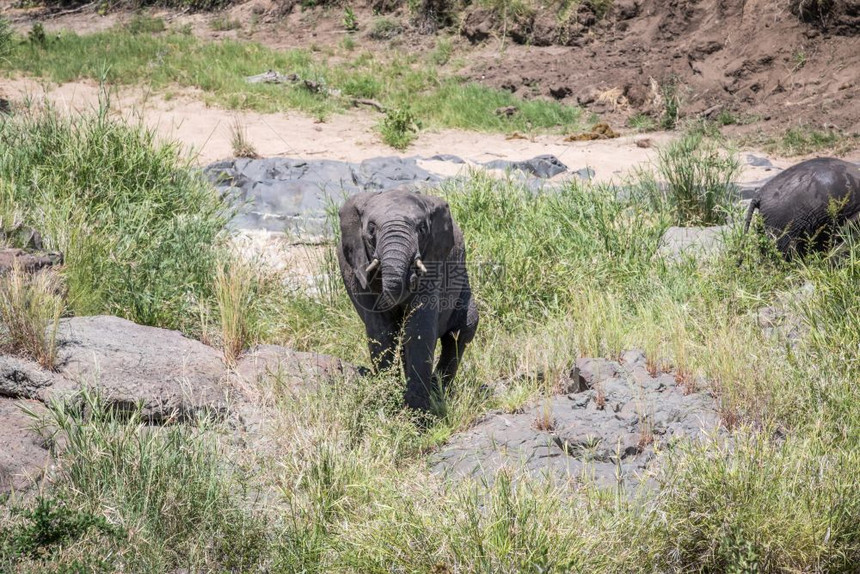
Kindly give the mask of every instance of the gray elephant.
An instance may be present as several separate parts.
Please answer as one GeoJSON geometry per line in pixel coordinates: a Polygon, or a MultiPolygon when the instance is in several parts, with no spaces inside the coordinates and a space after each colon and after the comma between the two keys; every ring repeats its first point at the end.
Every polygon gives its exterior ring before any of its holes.
{"type": "Polygon", "coordinates": [[[799,163],[787,169],[766,183],[751,201],[746,217],[744,229],[748,230],[755,209],[759,210],[767,230],[776,237],[777,248],[786,257],[796,254],[802,256],[808,253],[827,249],[835,232],[845,223],[856,220],[860,211],[860,169],[853,164],[834,158],[819,158],[799,163]]]}
{"type": "Polygon", "coordinates": [[[453,220],[447,202],[440,198],[407,191],[392,191],[363,193],[350,196],[339,211],[341,236],[338,252],[339,265],[346,289],[355,308],[364,321],[374,370],[385,370],[392,366],[399,343],[407,383],[405,398],[411,408],[429,410],[431,390],[435,385],[445,385],[454,377],[466,346],[474,337],[478,323],[478,315],[469,284],[463,235],[453,220]],[[441,354],[434,371],[433,364],[437,340],[441,340],[441,354]]]}

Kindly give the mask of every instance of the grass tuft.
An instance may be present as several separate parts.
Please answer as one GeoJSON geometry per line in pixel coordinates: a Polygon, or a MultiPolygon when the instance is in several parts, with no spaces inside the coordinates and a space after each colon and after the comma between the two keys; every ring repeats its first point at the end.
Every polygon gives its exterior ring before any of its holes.
{"type": "Polygon", "coordinates": [[[3,346],[5,351],[15,354],[21,354],[38,362],[43,368],[53,369],[56,363],[57,353],[56,339],[60,317],[64,308],[57,277],[54,273],[44,271],[33,274],[25,272],[16,260],[12,270],[0,278],[0,322],[3,328],[3,346]]]}

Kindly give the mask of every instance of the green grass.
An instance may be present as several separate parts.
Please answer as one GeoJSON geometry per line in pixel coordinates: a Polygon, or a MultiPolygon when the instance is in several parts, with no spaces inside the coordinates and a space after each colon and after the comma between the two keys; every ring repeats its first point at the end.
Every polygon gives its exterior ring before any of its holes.
{"type": "Polygon", "coordinates": [[[837,155],[841,155],[860,146],[860,137],[848,135],[832,130],[822,130],[806,126],[798,126],[785,130],[781,135],[755,138],[749,142],[763,146],[766,151],[787,157],[806,155],[816,153],[829,153],[837,155]]]}
{"type": "Polygon", "coordinates": [[[64,276],[71,310],[79,314],[116,314],[144,324],[190,329],[196,324],[196,307],[210,298],[213,273],[226,213],[224,205],[173,143],[159,143],[151,131],[110,118],[105,107],[100,113],[69,118],[50,111],[25,112],[0,120],[0,180],[4,180],[3,213],[13,206],[23,215],[23,223],[40,231],[48,248],[63,252],[65,260],[64,276]]]}
{"type": "Polygon", "coordinates": [[[164,91],[182,86],[203,89],[207,101],[230,108],[273,112],[295,109],[322,116],[351,107],[351,97],[377,99],[388,108],[411,107],[426,127],[446,127],[485,131],[563,131],[579,125],[581,109],[543,101],[521,102],[507,92],[489,89],[454,77],[440,76],[434,65],[398,53],[382,58],[363,52],[336,63],[327,61],[323,54],[307,50],[276,51],[255,43],[226,40],[208,43],[173,31],[158,35],[131,34],[123,30],[111,31],[82,36],[67,31],[43,46],[16,42],[8,57],[0,61],[0,70],[25,73],[60,83],[84,79],[105,79],[109,84],[142,85],[164,91]],[[318,81],[339,95],[312,92],[300,86],[250,85],[243,79],[270,69],[297,74],[302,78],[318,81]],[[510,118],[500,118],[493,112],[497,107],[517,105],[521,112],[510,118]]]}

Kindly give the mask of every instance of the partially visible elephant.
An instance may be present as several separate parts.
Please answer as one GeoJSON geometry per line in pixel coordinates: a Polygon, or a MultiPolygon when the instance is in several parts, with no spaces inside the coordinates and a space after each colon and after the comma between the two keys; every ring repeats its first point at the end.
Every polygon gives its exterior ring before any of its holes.
{"type": "Polygon", "coordinates": [[[474,337],[478,323],[478,315],[469,284],[463,235],[453,220],[447,202],[441,198],[400,190],[391,191],[362,193],[350,196],[339,211],[341,236],[338,252],[339,265],[346,289],[355,308],[364,321],[374,370],[386,370],[392,366],[399,343],[407,382],[405,400],[411,408],[429,410],[431,389],[436,385],[445,385],[454,377],[466,346],[474,337]],[[441,354],[434,371],[433,364],[437,340],[441,340],[441,354]]]}
{"type": "Polygon", "coordinates": [[[786,257],[796,254],[802,256],[810,252],[821,251],[828,247],[835,232],[844,224],[857,219],[860,209],[860,169],[853,164],[834,158],[818,158],[799,163],[787,169],[766,183],[751,201],[746,217],[744,229],[748,230],[755,209],[759,210],[767,230],[775,236],[777,247],[786,257]]]}

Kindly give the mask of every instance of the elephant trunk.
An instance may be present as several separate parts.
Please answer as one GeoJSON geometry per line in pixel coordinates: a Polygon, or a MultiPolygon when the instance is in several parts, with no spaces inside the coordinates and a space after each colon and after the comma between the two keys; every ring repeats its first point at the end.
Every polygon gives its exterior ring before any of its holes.
{"type": "Polygon", "coordinates": [[[392,222],[381,227],[378,242],[378,252],[381,264],[382,290],[383,301],[392,306],[400,302],[406,294],[411,266],[418,248],[417,243],[417,237],[408,224],[404,222],[392,222]]]}

